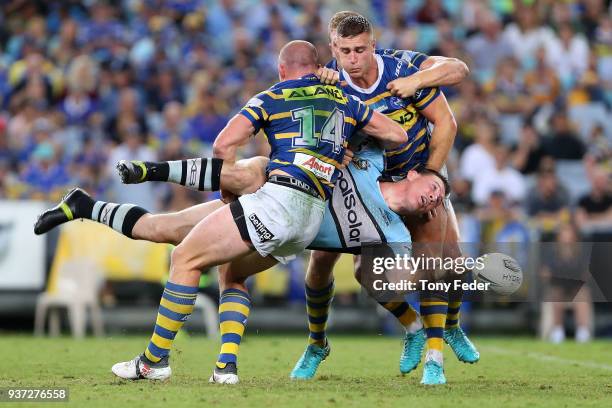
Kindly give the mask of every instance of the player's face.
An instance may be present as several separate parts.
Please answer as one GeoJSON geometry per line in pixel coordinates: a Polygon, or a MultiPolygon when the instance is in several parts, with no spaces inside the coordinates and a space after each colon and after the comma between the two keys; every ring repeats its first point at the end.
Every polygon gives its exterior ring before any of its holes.
{"type": "Polygon", "coordinates": [[[363,33],[356,36],[348,37],[332,36],[332,49],[339,64],[353,79],[363,78],[372,68],[375,62],[374,55],[374,41],[369,33],[363,33]]]}
{"type": "Polygon", "coordinates": [[[406,182],[405,194],[406,200],[405,204],[409,212],[424,214],[430,211],[439,205],[442,201],[445,195],[444,186],[440,178],[432,174],[420,174],[414,171],[410,171],[403,182],[406,182]]]}

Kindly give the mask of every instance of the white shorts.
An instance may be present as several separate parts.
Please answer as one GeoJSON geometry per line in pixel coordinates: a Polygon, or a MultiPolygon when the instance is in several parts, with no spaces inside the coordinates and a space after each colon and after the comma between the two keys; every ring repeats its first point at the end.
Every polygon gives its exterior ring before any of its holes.
{"type": "Polygon", "coordinates": [[[271,255],[281,262],[285,263],[306,248],[314,239],[318,232],[325,213],[325,201],[293,188],[267,182],[258,190],[254,193],[241,196],[238,200],[242,209],[242,215],[234,202],[230,207],[243,239],[248,238],[257,252],[263,257],[271,255]],[[246,223],[246,232],[244,227],[246,223]]]}

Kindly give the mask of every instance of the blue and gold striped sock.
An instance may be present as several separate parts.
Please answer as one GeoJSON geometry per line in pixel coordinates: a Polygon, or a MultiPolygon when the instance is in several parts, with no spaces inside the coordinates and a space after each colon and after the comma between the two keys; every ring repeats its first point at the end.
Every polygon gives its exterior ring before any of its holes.
{"type": "Polygon", "coordinates": [[[193,310],[197,294],[198,287],[185,286],[173,283],[168,280],[161,299],[155,328],[149,344],[144,354],[147,359],[154,363],[158,362],[169,354],[170,349],[177,332],[183,325],[193,310]]]}
{"type": "Polygon", "coordinates": [[[450,329],[459,327],[460,311],[461,306],[462,302],[460,301],[449,301],[448,306],[447,316],[446,320],[445,329],[450,329]]]}
{"type": "Polygon", "coordinates": [[[314,344],[324,348],[326,341],[326,329],[329,313],[330,306],[334,295],[334,282],[332,281],[326,288],[315,290],[305,285],[306,302],[306,306],[308,318],[309,338],[309,344],[314,344]]]}
{"type": "Polygon", "coordinates": [[[422,291],[420,295],[420,310],[423,323],[426,331],[427,339],[426,345],[428,350],[436,350],[441,352],[443,348],[443,334],[448,306],[447,296],[446,292],[422,291]]]}
{"type": "Polygon", "coordinates": [[[218,368],[222,369],[229,363],[236,363],[240,344],[245,328],[249,314],[251,305],[251,300],[248,293],[238,289],[230,288],[222,292],[220,296],[219,313],[221,340],[221,349],[216,364],[218,368]]]}
{"type": "Polygon", "coordinates": [[[379,301],[378,303],[383,307],[394,315],[400,323],[407,329],[414,323],[418,320],[418,314],[411,305],[406,302],[389,302],[379,301]]]}

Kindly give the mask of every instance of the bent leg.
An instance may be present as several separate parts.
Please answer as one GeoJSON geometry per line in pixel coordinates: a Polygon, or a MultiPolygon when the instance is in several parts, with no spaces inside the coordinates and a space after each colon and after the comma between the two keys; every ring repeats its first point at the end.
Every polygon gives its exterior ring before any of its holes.
{"type": "Polygon", "coordinates": [[[218,199],[210,202],[199,204],[177,212],[162,214],[146,214],[137,221],[132,231],[133,238],[160,243],[166,243],[178,245],[199,222],[216,210],[222,207],[224,203],[218,199]]]}
{"type": "Polygon", "coordinates": [[[160,162],[120,161],[117,166],[122,182],[126,184],[136,184],[148,181],[170,182],[181,185],[189,189],[199,191],[217,191],[221,189],[229,191],[237,195],[241,195],[254,192],[265,183],[265,169],[269,160],[267,157],[258,156],[233,163],[214,158],[193,158],[182,160],[160,162]]]}
{"type": "Polygon", "coordinates": [[[231,213],[229,206],[223,206],[199,222],[173,251],[170,278],[175,283],[196,285],[199,280],[201,270],[214,266],[220,265],[241,257],[253,252],[249,243],[242,240],[240,233],[231,213]]]}
{"type": "Polygon", "coordinates": [[[228,206],[223,206],[198,223],[182,242],[175,249],[172,254],[170,276],[168,280],[161,300],[155,328],[148,347],[143,355],[152,363],[158,363],[167,358],[176,334],[180,329],[193,311],[200,278],[200,271],[208,267],[220,264],[245,255],[251,252],[250,248],[241,238],[228,206]]]}

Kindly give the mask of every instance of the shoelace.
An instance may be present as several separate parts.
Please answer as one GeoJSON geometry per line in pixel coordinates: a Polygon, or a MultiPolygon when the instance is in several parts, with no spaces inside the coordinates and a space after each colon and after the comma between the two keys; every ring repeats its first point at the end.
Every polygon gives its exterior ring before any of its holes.
{"type": "Polygon", "coordinates": [[[300,368],[306,368],[310,365],[310,361],[315,359],[315,357],[318,357],[324,354],[324,349],[315,348],[313,347],[309,347],[305,357],[302,361],[300,368]]]}
{"type": "Polygon", "coordinates": [[[442,367],[437,364],[429,364],[429,367],[433,367],[434,374],[438,376],[440,375],[442,371],[442,367]]]}
{"type": "Polygon", "coordinates": [[[405,354],[409,349],[409,345],[410,346],[412,341],[416,339],[419,334],[418,332],[416,333],[406,333],[404,341],[404,350],[405,354]]]}

